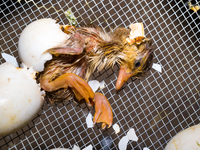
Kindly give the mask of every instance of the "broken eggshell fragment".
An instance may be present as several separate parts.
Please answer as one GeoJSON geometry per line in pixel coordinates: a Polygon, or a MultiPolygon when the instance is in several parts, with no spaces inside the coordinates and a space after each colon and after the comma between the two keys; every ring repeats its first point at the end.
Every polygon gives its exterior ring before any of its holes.
{"type": "Polygon", "coordinates": [[[134,141],[138,141],[138,138],[135,132],[134,128],[132,128],[127,132],[126,136],[123,136],[120,140],[118,144],[119,150],[126,150],[128,142],[130,141],[128,140],[134,141]]]}
{"type": "Polygon", "coordinates": [[[43,103],[43,99],[41,95],[40,94],[40,89],[35,80],[32,78],[30,73],[25,69],[21,69],[14,66],[10,63],[5,63],[1,65],[0,66],[0,73],[1,71],[0,78],[0,119],[0,137],[3,136],[7,135],[16,131],[21,128],[34,118],[33,117],[37,114],[43,103]]]}
{"type": "Polygon", "coordinates": [[[127,135],[128,139],[134,141],[138,141],[138,138],[135,132],[134,128],[131,128],[127,133],[127,135]]]}
{"type": "Polygon", "coordinates": [[[141,40],[145,37],[144,28],[143,24],[141,23],[133,23],[135,24],[131,24],[129,27],[131,30],[129,38],[126,39],[127,41],[130,45],[137,42],[136,39],[136,38],[140,38],[138,39],[141,40]]]}
{"type": "Polygon", "coordinates": [[[96,80],[90,80],[88,83],[92,89],[94,93],[95,92],[98,90],[100,86],[100,82],[96,80]]]}
{"type": "Polygon", "coordinates": [[[112,126],[115,132],[115,134],[118,134],[120,132],[120,128],[118,124],[116,123],[112,126]]]}
{"type": "Polygon", "coordinates": [[[1,53],[2,57],[4,58],[6,62],[8,62],[12,64],[16,67],[19,67],[18,63],[15,57],[9,54],[5,53],[1,53]]]}
{"type": "Polygon", "coordinates": [[[119,150],[126,150],[127,149],[127,145],[129,140],[127,136],[123,136],[120,140],[118,144],[118,146],[119,150]]]}
{"type": "Polygon", "coordinates": [[[92,115],[89,111],[89,113],[86,118],[86,122],[87,128],[91,128],[94,127],[94,123],[92,119],[92,115]]]}

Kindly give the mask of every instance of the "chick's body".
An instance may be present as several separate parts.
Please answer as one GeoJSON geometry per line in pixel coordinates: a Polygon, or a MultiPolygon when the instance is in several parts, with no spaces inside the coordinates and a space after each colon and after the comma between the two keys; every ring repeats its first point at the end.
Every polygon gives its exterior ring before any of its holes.
{"type": "MultiPolygon", "coordinates": [[[[44,71],[39,74],[39,78],[41,77],[45,77],[52,81],[61,75],[67,73],[74,73],[87,81],[92,73],[96,70],[100,71],[105,68],[112,67],[117,63],[121,66],[120,70],[123,70],[128,76],[123,76],[119,75],[120,81],[124,78],[128,78],[122,82],[126,82],[131,76],[140,76],[144,74],[149,66],[153,58],[151,43],[148,39],[143,38],[137,43],[129,44],[126,39],[129,38],[130,30],[125,28],[118,28],[112,32],[108,33],[104,31],[98,27],[86,27],[76,28],[72,26],[62,26],[63,31],[68,34],[70,34],[70,38],[66,41],[65,45],[46,50],[53,55],[53,59],[46,63],[44,71]]],[[[74,93],[69,89],[60,89],[53,92],[47,92],[47,96],[56,100],[65,100],[74,93]]],[[[119,90],[123,84],[118,87],[119,90]]]]}

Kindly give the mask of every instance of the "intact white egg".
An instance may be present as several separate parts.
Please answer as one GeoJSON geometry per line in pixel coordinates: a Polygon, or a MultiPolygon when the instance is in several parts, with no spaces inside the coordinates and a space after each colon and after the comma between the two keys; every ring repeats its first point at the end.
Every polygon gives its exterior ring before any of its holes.
{"type": "Polygon", "coordinates": [[[5,63],[1,65],[0,66],[0,137],[3,136],[7,135],[16,131],[21,128],[34,118],[33,117],[37,114],[37,113],[41,107],[44,101],[40,93],[40,89],[35,80],[32,78],[30,73],[25,69],[21,69],[16,67],[10,63],[5,63]]]}
{"type": "Polygon", "coordinates": [[[36,71],[43,71],[44,67],[44,63],[48,60],[52,59],[52,55],[48,53],[43,53],[47,50],[51,48],[57,47],[63,44],[69,37],[69,36],[60,29],[60,25],[56,23],[56,20],[48,18],[43,18],[45,19],[40,19],[33,22],[28,25],[22,32],[20,36],[18,46],[19,50],[18,51],[20,60],[28,67],[32,67],[36,71]]]}

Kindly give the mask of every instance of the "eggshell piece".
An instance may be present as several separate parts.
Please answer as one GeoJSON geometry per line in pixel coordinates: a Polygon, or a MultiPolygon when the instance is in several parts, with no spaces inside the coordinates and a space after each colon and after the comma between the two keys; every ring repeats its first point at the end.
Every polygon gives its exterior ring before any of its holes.
{"type": "Polygon", "coordinates": [[[126,150],[127,149],[127,145],[129,140],[127,136],[125,136],[121,138],[118,144],[118,146],[119,150],[126,150]]]}
{"type": "Polygon", "coordinates": [[[98,88],[103,89],[104,88],[106,83],[105,82],[104,80],[100,82],[100,87],[98,88]]]}
{"type": "Polygon", "coordinates": [[[54,148],[52,149],[49,150],[70,150],[72,149],[64,148],[54,148]]]}
{"type": "Polygon", "coordinates": [[[43,71],[44,67],[44,63],[48,60],[52,59],[52,58],[51,54],[47,53],[43,53],[48,49],[60,46],[70,37],[66,34],[60,29],[60,25],[55,23],[56,21],[53,19],[48,18],[44,18],[44,19],[37,20],[29,24],[22,32],[20,36],[18,45],[19,51],[18,50],[20,60],[28,67],[33,67],[34,70],[39,71],[43,71]]]}
{"type": "Polygon", "coordinates": [[[52,149],[49,150],[70,150],[72,149],[64,148],[54,148],[52,149]]]}
{"type": "Polygon", "coordinates": [[[89,145],[83,149],[81,150],[92,150],[93,148],[91,144],[89,145]]]}
{"type": "Polygon", "coordinates": [[[80,150],[80,148],[78,146],[74,145],[72,150],[80,150]]]}
{"type": "Polygon", "coordinates": [[[94,124],[92,119],[92,115],[93,114],[89,113],[86,118],[86,120],[87,128],[91,128],[94,127],[94,124]]]}
{"type": "Polygon", "coordinates": [[[127,135],[128,139],[134,141],[138,141],[138,138],[136,134],[134,129],[132,127],[127,133],[127,135]]]}
{"type": "Polygon", "coordinates": [[[161,73],[162,73],[162,66],[160,64],[154,63],[153,62],[152,68],[156,70],[161,73]]]}
{"type": "Polygon", "coordinates": [[[196,125],[195,125],[184,130],[175,135],[168,143],[165,148],[165,150],[199,150],[200,148],[200,124],[196,125]]]}
{"type": "Polygon", "coordinates": [[[96,80],[92,80],[88,82],[88,83],[92,89],[94,93],[95,92],[96,92],[100,86],[100,82],[96,80]]]}
{"type": "Polygon", "coordinates": [[[14,66],[10,63],[5,63],[1,65],[0,66],[0,119],[0,137],[3,136],[7,135],[21,128],[34,118],[33,117],[37,114],[43,103],[43,99],[40,94],[40,90],[35,80],[32,78],[30,73],[25,69],[21,69],[14,66]]]}
{"type": "Polygon", "coordinates": [[[130,35],[130,39],[133,39],[139,36],[145,37],[144,28],[142,23],[135,23],[133,24],[132,24],[129,26],[131,30],[130,35]]]}
{"type": "Polygon", "coordinates": [[[118,124],[116,123],[112,126],[115,132],[115,134],[118,134],[120,132],[120,128],[118,124]]]}
{"type": "Polygon", "coordinates": [[[19,67],[19,66],[15,57],[9,54],[5,53],[1,53],[2,57],[4,58],[6,62],[12,63],[15,67],[19,67]]]}

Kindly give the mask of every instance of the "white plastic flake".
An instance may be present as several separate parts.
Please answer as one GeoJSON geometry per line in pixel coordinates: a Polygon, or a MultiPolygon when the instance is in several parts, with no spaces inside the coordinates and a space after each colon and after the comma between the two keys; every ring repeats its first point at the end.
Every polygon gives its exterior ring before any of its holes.
{"type": "Polygon", "coordinates": [[[125,137],[122,137],[118,144],[119,150],[126,150],[127,146],[129,140],[127,136],[123,136],[125,137]]]}
{"type": "Polygon", "coordinates": [[[138,141],[138,138],[136,134],[134,129],[132,128],[128,131],[127,135],[128,139],[134,141],[138,141]]]}
{"type": "Polygon", "coordinates": [[[115,132],[115,134],[118,134],[120,132],[120,128],[118,124],[117,123],[112,126],[115,132]]]}
{"type": "Polygon", "coordinates": [[[93,148],[91,144],[90,145],[86,147],[83,149],[81,150],[92,150],[93,148]]]}
{"type": "Polygon", "coordinates": [[[160,64],[154,63],[153,62],[152,68],[156,70],[161,73],[162,73],[162,66],[160,64]]]}
{"type": "Polygon", "coordinates": [[[92,115],[93,114],[89,113],[86,118],[86,120],[87,128],[91,128],[94,127],[94,124],[92,119],[92,115]]]}
{"type": "Polygon", "coordinates": [[[100,85],[99,81],[95,80],[92,80],[88,82],[88,83],[92,89],[94,93],[95,92],[96,92],[100,86],[100,85]]]}
{"type": "Polygon", "coordinates": [[[6,62],[8,62],[12,64],[16,67],[20,67],[19,66],[15,57],[9,54],[5,53],[1,53],[2,57],[4,58],[6,62]]]}

